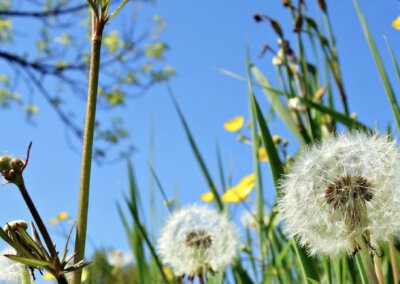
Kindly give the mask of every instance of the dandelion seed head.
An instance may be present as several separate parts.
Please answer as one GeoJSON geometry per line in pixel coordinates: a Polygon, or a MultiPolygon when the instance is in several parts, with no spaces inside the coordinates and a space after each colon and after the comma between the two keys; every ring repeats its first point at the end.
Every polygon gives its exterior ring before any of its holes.
{"type": "Polygon", "coordinates": [[[236,229],[229,219],[227,215],[218,212],[214,209],[201,205],[192,205],[178,210],[171,214],[164,227],[162,228],[158,242],[158,251],[164,265],[170,266],[176,276],[185,276],[192,277],[210,272],[212,273],[223,270],[226,266],[233,262],[238,252],[237,246],[238,240],[236,229]]]}
{"type": "Polygon", "coordinates": [[[0,252],[0,277],[1,283],[20,283],[20,278],[21,270],[25,268],[24,267],[23,265],[17,262],[11,260],[5,256],[3,255],[16,255],[16,251],[12,248],[10,247],[5,249],[0,252]]]}
{"type": "Polygon", "coordinates": [[[279,211],[284,221],[284,228],[289,235],[296,238],[301,245],[308,247],[310,254],[321,252],[333,257],[343,253],[351,254],[356,249],[354,241],[359,236],[367,237],[373,247],[393,237],[400,230],[400,209],[400,150],[388,136],[370,135],[360,132],[348,132],[332,138],[326,139],[305,149],[301,157],[295,161],[288,173],[281,181],[280,187],[282,195],[279,201],[279,211]]]}

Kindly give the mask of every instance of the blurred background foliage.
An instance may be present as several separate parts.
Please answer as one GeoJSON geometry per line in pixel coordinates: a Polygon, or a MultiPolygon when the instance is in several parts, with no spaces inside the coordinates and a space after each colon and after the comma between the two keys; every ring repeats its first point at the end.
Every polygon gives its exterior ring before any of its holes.
{"type": "MultiPolygon", "coordinates": [[[[31,123],[35,123],[35,116],[40,110],[37,97],[41,96],[53,108],[66,130],[67,139],[72,149],[80,154],[80,145],[83,134],[83,115],[75,111],[77,103],[85,104],[87,92],[87,77],[89,62],[90,47],[89,10],[86,2],[74,0],[18,1],[0,0],[0,61],[2,68],[0,75],[0,106],[4,108],[17,107],[26,113],[27,120],[31,123]]],[[[175,70],[165,63],[165,55],[170,46],[161,40],[160,35],[167,25],[161,16],[155,14],[151,24],[141,29],[137,29],[137,19],[142,5],[151,5],[151,1],[136,1],[125,10],[121,21],[107,30],[103,38],[103,47],[98,108],[100,112],[96,125],[95,161],[100,163],[125,157],[133,151],[134,147],[128,141],[129,134],[122,119],[118,115],[118,108],[128,106],[130,99],[145,94],[147,90],[155,85],[168,80],[175,74],[175,70]]],[[[113,1],[112,6],[116,7],[118,1],[113,1]]]]}

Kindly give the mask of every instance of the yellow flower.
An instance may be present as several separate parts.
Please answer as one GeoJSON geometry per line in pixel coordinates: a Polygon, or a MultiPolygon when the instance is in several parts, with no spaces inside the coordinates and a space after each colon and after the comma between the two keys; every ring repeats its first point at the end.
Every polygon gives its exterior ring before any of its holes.
{"type": "Polygon", "coordinates": [[[260,147],[262,148],[259,148],[258,153],[258,157],[261,162],[267,162],[268,160],[268,156],[266,151],[264,147],[260,147]]]}
{"type": "Polygon", "coordinates": [[[396,29],[396,30],[400,30],[400,16],[398,16],[392,23],[392,27],[396,29]]]}
{"type": "Polygon", "coordinates": [[[215,200],[213,199],[215,199],[213,194],[210,190],[209,192],[207,192],[201,195],[200,199],[205,202],[211,202],[215,200]]]}
{"type": "Polygon", "coordinates": [[[43,279],[46,280],[54,280],[55,279],[53,275],[51,273],[47,272],[43,274],[43,279]]]}
{"type": "Polygon", "coordinates": [[[241,129],[244,124],[244,117],[242,116],[237,116],[224,123],[224,125],[223,125],[225,130],[231,132],[236,132],[241,129]]]}
{"type": "Polygon", "coordinates": [[[68,213],[65,211],[61,211],[57,216],[57,220],[61,222],[62,221],[66,220],[68,217],[68,213]]]}
{"type": "Polygon", "coordinates": [[[254,187],[255,183],[255,179],[256,177],[255,172],[251,174],[246,176],[242,178],[242,180],[236,185],[230,188],[222,195],[221,200],[224,202],[238,203],[244,201],[248,196],[251,192],[254,187]]]}

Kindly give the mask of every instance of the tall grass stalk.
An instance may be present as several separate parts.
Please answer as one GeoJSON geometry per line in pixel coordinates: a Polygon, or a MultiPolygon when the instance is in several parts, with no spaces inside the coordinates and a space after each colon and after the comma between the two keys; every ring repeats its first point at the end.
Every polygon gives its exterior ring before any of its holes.
{"type": "MultiPolygon", "coordinates": [[[[77,227],[75,245],[75,255],[74,262],[77,263],[83,259],[85,254],[85,246],[86,238],[89,200],[90,178],[92,158],[95,120],[98,86],[99,72],[102,36],[104,27],[108,19],[103,14],[98,17],[94,11],[92,11],[92,27],[91,50],[91,55],[89,77],[89,81],[85,127],[83,143],[80,184],[77,227]]],[[[77,284],[81,283],[81,270],[75,272],[73,283],[77,284]]]]}

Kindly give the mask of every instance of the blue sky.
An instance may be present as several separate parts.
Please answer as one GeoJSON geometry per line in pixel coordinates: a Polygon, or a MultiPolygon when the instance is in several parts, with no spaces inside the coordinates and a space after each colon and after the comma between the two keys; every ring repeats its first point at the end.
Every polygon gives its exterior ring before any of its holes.
{"type": "MultiPolygon", "coordinates": [[[[172,47],[166,57],[166,62],[177,70],[178,75],[171,81],[171,86],[186,117],[196,141],[214,179],[218,179],[215,143],[219,143],[226,173],[231,173],[233,184],[252,171],[251,148],[236,141],[236,135],[223,131],[222,124],[227,120],[239,114],[248,118],[247,91],[246,83],[219,73],[218,68],[224,68],[240,75],[245,76],[245,51],[248,46],[252,58],[274,85],[278,82],[271,61],[271,53],[260,59],[258,55],[263,43],[267,42],[276,48],[276,37],[266,24],[256,24],[252,18],[253,13],[263,13],[286,23],[284,27],[288,34],[291,29],[291,21],[279,1],[182,1],[172,0],[142,5],[139,21],[139,28],[146,28],[154,14],[159,14],[166,20],[167,28],[160,36],[172,47]]],[[[146,95],[130,100],[126,107],[117,111],[124,118],[131,135],[131,140],[138,150],[132,158],[140,187],[146,213],[146,220],[149,220],[149,162],[151,128],[154,132],[155,154],[154,167],[167,193],[171,198],[178,194],[180,205],[199,202],[199,196],[208,189],[192,153],[165,86],[158,86],[149,91],[146,95]]],[[[0,151],[24,157],[29,141],[33,141],[30,164],[25,173],[26,184],[44,219],[48,220],[62,210],[68,211],[72,217],[76,217],[80,167],[80,157],[71,151],[65,139],[65,130],[55,113],[44,101],[37,100],[41,110],[35,120],[37,125],[33,126],[27,124],[22,113],[13,108],[0,111],[0,118],[3,122],[0,151]]],[[[361,121],[371,126],[379,126],[382,130],[389,123],[393,122],[391,111],[359,22],[352,1],[331,1],[329,5],[345,84],[349,98],[350,110],[357,113],[361,121]]],[[[117,164],[101,166],[93,164],[88,234],[94,246],[88,243],[87,247],[89,255],[95,247],[128,249],[129,245],[116,209],[116,202],[123,203],[123,196],[128,193],[126,164],[122,162],[117,164]]],[[[386,35],[396,52],[400,44],[400,32],[393,29],[390,24],[400,13],[398,1],[359,1],[391,77],[394,90],[398,92],[399,86],[382,36],[386,35]]],[[[32,219],[16,188],[11,185],[0,186],[1,209],[0,224],[16,219],[32,219]]],[[[276,119],[270,123],[271,131],[286,138],[292,138],[276,119]]],[[[167,214],[157,190],[157,216],[167,214]]],[[[119,28],[122,23],[119,18],[106,27],[108,31],[119,28]]],[[[267,200],[271,201],[273,190],[267,181],[265,191],[267,200]]],[[[310,13],[316,12],[315,1],[308,1],[310,13]]],[[[263,177],[268,180],[269,175],[267,165],[263,165],[263,177]]],[[[84,113],[84,106],[77,103],[77,111],[84,113]]],[[[63,247],[63,238],[57,238],[58,247],[63,247]]],[[[264,100],[260,90],[256,90],[260,100],[264,100]]],[[[55,227],[50,232],[57,234],[59,228],[55,227]]],[[[129,13],[132,7],[128,5],[125,13],[129,13]]],[[[236,207],[235,212],[240,213],[242,207],[236,207]]]]}

